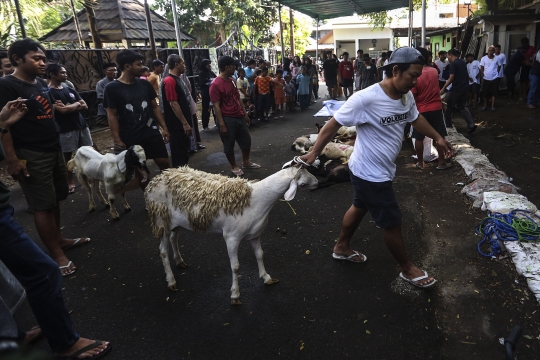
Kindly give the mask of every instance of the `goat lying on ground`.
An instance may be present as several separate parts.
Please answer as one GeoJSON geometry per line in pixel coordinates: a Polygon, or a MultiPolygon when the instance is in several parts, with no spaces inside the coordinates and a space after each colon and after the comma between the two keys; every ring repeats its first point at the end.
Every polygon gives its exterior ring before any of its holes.
{"type": "MultiPolygon", "coordinates": [[[[94,211],[96,207],[94,201],[92,188],[91,184],[92,182],[102,204],[110,206],[110,212],[112,219],[119,220],[119,215],[116,209],[115,204],[114,185],[122,182],[124,186],[133,178],[135,167],[143,177],[142,182],[147,182],[147,176],[150,172],[146,166],[146,157],[143,149],[140,145],[135,145],[117,155],[109,154],[102,155],[96,151],[90,146],[84,146],[78,149],[73,159],[68,162],[68,171],[72,171],[76,166],[79,182],[88,190],[89,200],[89,212],[94,211]],[[100,181],[104,183],[108,197],[108,201],[104,198],[99,185],[100,181]]],[[[125,193],[120,193],[125,211],[130,211],[131,209],[125,198],[125,193]]]]}
{"type": "Polygon", "coordinates": [[[267,286],[276,283],[265,270],[260,240],[261,235],[267,225],[269,212],[282,196],[288,201],[293,199],[298,188],[313,189],[317,187],[317,179],[304,168],[297,166],[288,167],[258,182],[250,182],[244,179],[230,178],[195,170],[187,167],[169,169],[152,179],[145,191],[145,197],[154,235],[160,239],[160,252],[165,270],[168,288],[174,291],[178,290],[169,260],[167,243],[171,243],[176,266],[180,268],[187,267],[178,250],[178,234],[181,228],[196,231],[203,231],[223,234],[229,254],[232,271],[231,304],[241,305],[238,281],[238,272],[239,268],[238,253],[239,243],[243,240],[250,240],[256,256],[259,270],[259,275],[267,286]]]}
{"type": "Polygon", "coordinates": [[[311,134],[307,135],[304,135],[296,139],[293,143],[291,147],[292,150],[295,151],[301,152],[303,154],[307,153],[310,148],[314,145],[318,137],[318,134],[311,134]]]}
{"type": "Polygon", "coordinates": [[[326,145],[320,155],[324,155],[328,158],[334,160],[339,160],[342,164],[346,164],[349,160],[354,148],[353,146],[343,144],[335,143],[330,142],[326,145]]]}
{"type": "Polygon", "coordinates": [[[308,171],[312,174],[316,176],[325,177],[325,179],[318,182],[318,187],[312,191],[331,186],[338,183],[346,182],[350,182],[350,172],[349,168],[347,164],[343,164],[339,161],[330,159],[323,155],[322,155],[317,158],[320,160],[320,165],[317,167],[313,166],[308,168],[308,171]]]}

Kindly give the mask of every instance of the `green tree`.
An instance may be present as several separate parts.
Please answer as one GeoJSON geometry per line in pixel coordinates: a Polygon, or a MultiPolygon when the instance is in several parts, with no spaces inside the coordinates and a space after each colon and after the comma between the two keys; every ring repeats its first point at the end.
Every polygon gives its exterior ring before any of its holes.
{"type": "MultiPolygon", "coordinates": [[[[232,32],[243,33],[241,29],[246,26],[250,33],[239,36],[244,39],[247,34],[251,37],[247,43],[257,40],[260,45],[272,41],[271,27],[278,19],[275,3],[270,0],[246,0],[242,1],[226,0],[176,0],[179,20],[182,29],[197,37],[203,45],[211,45],[215,40],[218,33],[224,42],[232,32]]],[[[169,0],[157,0],[153,6],[154,9],[165,11],[166,17],[172,21],[172,12],[169,0]]]]}
{"type": "MultiPolygon", "coordinates": [[[[309,38],[311,35],[311,21],[306,18],[302,17],[293,16],[294,20],[294,26],[293,31],[294,39],[295,55],[302,57],[306,49],[309,44],[309,38]]],[[[284,44],[283,49],[285,54],[291,51],[290,40],[290,20],[288,8],[286,11],[282,9],[281,18],[283,26],[283,38],[284,44]]],[[[277,40],[280,45],[281,40],[279,37],[277,40]]]]}

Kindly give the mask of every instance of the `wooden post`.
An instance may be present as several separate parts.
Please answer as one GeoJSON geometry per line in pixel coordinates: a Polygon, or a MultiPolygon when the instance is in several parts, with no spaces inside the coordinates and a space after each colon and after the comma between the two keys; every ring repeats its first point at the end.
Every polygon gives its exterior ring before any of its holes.
{"type": "Polygon", "coordinates": [[[281,52],[281,62],[282,70],[284,65],[285,49],[283,35],[283,26],[281,16],[281,4],[280,2],[278,3],[279,15],[280,32],[281,52]]]}
{"type": "Polygon", "coordinates": [[[290,7],[289,11],[290,19],[290,38],[291,54],[295,55],[294,35],[294,18],[293,11],[290,7]]]}
{"type": "Polygon", "coordinates": [[[94,44],[94,48],[97,49],[102,49],[103,45],[101,41],[97,24],[93,7],[89,6],[85,4],[84,6],[91,35],[92,35],[92,40],[94,44]]]}
{"type": "Polygon", "coordinates": [[[74,0],[71,0],[71,7],[73,15],[74,22],[80,46],[80,47],[84,47],[80,26],[78,19],[76,10],[74,0]]]}
{"type": "Polygon", "coordinates": [[[148,30],[148,34],[151,50],[151,59],[156,61],[157,57],[157,53],[156,46],[153,29],[153,26],[151,18],[151,14],[149,6],[147,0],[145,0],[144,3],[146,18],[146,22],[148,30]]]}
{"type": "Polygon", "coordinates": [[[19,23],[20,25],[21,33],[23,38],[27,38],[26,30],[25,28],[24,21],[21,10],[19,0],[14,0],[17,14],[19,23]]]}

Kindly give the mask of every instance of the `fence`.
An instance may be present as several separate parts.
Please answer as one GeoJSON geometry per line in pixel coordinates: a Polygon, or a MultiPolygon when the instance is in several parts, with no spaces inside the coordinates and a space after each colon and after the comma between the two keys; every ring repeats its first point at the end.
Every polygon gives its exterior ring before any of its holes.
{"type": "MultiPolygon", "coordinates": [[[[122,49],[69,49],[65,50],[46,50],[47,59],[61,64],[65,67],[68,74],[68,79],[74,84],[76,89],[88,105],[89,110],[83,114],[91,128],[94,127],[98,104],[95,89],[98,82],[104,77],[103,67],[103,63],[114,62],[117,54],[122,49]]],[[[188,49],[183,49],[183,53],[186,66],[186,73],[192,82],[192,87],[198,92],[198,81],[194,81],[194,77],[198,77],[200,66],[203,59],[210,57],[210,50],[203,48],[190,48],[188,49]]],[[[149,66],[152,62],[151,49],[138,48],[133,50],[142,54],[145,58],[144,63],[149,66]]],[[[163,49],[158,51],[158,58],[165,63],[169,54],[178,54],[178,49],[163,49]]]]}

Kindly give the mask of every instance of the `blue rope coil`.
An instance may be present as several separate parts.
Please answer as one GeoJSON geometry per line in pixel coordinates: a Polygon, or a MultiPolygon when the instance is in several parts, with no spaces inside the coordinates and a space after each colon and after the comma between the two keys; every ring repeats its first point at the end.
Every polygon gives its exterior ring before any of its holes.
{"type": "Polygon", "coordinates": [[[482,220],[476,229],[476,234],[484,236],[477,246],[479,254],[485,257],[491,257],[495,255],[499,255],[502,251],[499,245],[498,241],[538,241],[540,238],[540,230],[538,225],[540,222],[540,217],[530,211],[524,210],[513,210],[508,214],[494,213],[488,212],[488,216],[482,220]],[[482,246],[487,243],[491,246],[491,253],[483,253],[482,246]],[[536,218],[536,222],[532,218],[536,218]]]}

